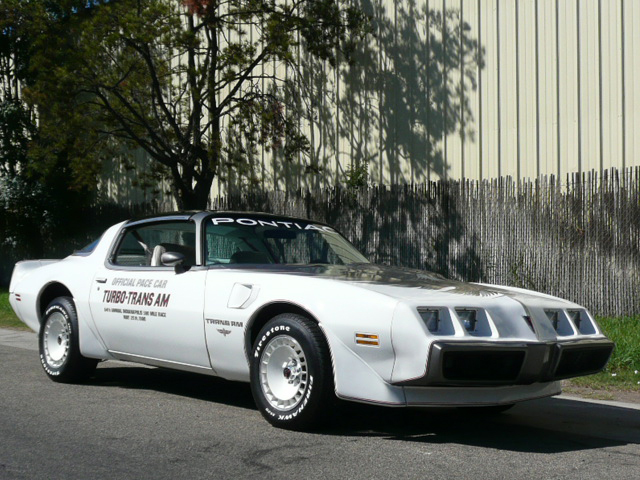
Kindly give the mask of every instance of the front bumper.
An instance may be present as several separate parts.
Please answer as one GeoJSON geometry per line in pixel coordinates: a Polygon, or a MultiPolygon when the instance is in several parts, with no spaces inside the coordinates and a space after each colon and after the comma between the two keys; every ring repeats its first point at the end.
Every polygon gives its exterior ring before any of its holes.
{"type": "Polygon", "coordinates": [[[528,385],[540,382],[551,382],[563,379],[596,373],[605,367],[614,348],[614,343],[606,339],[584,339],[575,341],[538,343],[516,342],[490,342],[482,341],[464,342],[436,341],[431,345],[425,375],[419,378],[397,383],[402,386],[457,387],[472,387],[514,385],[528,385]]]}

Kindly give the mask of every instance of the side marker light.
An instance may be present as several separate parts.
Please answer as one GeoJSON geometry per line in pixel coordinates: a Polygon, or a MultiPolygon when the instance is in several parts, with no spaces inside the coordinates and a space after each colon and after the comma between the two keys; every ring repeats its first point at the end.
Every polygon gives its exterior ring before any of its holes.
{"type": "Polygon", "coordinates": [[[375,334],[355,333],[355,340],[356,344],[362,345],[373,346],[379,346],[380,344],[379,339],[379,335],[375,334]]]}

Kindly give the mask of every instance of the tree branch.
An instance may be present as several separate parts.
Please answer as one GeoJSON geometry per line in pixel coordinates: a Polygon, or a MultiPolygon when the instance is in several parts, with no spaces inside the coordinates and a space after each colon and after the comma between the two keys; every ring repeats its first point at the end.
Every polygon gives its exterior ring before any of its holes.
{"type": "Polygon", "coordinates": [[[269,54],[267,46],[254,60],[247,68],[237,81],[235,86],[233,88],[225,98],[217,107],[216,111],[214,111],[214,115],[219,116],[221,111],[229,104],[231,100],[239,90],[246,79],[250,76],[253,69],[263,61],[269,54]]]}
{"type": "Polygon", "coordinates": [[[147,65],[147,68],[151,77],[153,90],[156,94],[152,97],[157,99],[160,107],[164,114],[166,120],[173,130],[180,144],[185,148],[188,144],[188,139],[185,138],[179,126],[176,122],[174,117],[168,109],[164,101],[162,90],[155,66],[147,45],[140,46],[129,39],[125,39],[125,43],[129,45],[140,54],[147,65]]]}
{"type": "MultiPolygon", "coordinates": [[[[107,97],[98,88],[91,92],[97,95],[102,101],[101,106],[106,109],[131,136],[131,138],[142,146],[151,153],[154,149],[150,147],[151,144],[145,140],[133,130],[129,124],[133,122],[115,109],[107,97]]],[[[139,121],[138,125],[147,131],[152,139],[166,152],[173,153],[171,148],[156,133],[138,112],[116,90],[110,90],[118,99],[127,110],[139,121]]],[[[176,162],[175,158],[172,162],[176,162]]]]}

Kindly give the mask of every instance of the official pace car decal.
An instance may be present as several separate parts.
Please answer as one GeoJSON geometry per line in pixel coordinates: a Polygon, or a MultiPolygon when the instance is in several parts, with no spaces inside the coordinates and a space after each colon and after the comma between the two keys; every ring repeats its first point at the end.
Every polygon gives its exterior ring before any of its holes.
{"type": "Polygon", "coordinates": [[[121,315],[124,320],[143,321],[147,321],[147,317],[157,317],[162,318],[166,317],[166,312],[161,310],[168,308],[170,303],[171,295],[160,290],[161,289],[166,289],[168,282],[167,280],[136,278],[116,277],[111,282],[111,287],[133,287],[137,290],[124,290],[116,288],[105,289],[103,293],[103,303],[117,306],[104,307],[104,312],[117,314],[121,315]],[[142,309],[120,308],[120,306],[126,307],[134,306],[153,307],[142,309]]]}

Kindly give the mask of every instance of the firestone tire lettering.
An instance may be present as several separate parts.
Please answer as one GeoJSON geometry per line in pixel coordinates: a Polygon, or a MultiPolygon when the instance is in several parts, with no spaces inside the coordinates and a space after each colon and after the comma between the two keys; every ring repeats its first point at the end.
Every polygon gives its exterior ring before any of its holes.
{"type": "Polygon", "coordinates": [[[277,326],[272,328],[263,335],[254,351],[254,358],[258,358],[261,350],[264,343],[273,333],[282,331],[286,332],[290,332],[290,327],[286,326],[285,327],[277,326]]]}
{"type": "Polygon", "coordinates": [[[267,323],[259,333],[253,347],[253,354],[251,358],[251,387],[255,402],[264,418],[276,427],[294,430],[306,430],[318,425],[330,413],[332,404],[335,399],[330,357],[327,344],[317,324],[305,317],[296,314],[286,313],[275,317],[267,323]],[[281,352],[290,348],[294,356],[304,363],[304,381],[300,382],[299,391],[290,398],[279,399],[283,381],[286,389],[286,380],[290,380],[291,370],[288,365],[296,365],[296,361],[289,359],[287,365],[281,366],[281,357],[274,364],[276,368],[264,367],[261,374],[261,364],[268,363],[271,355],[278,356],[278,347],[281,352]],[[282,383],[273,387],[270,382],[282,383]],[[299,399],[295,400],[297,393],[301,393],[299,399]],[[278,371],[282,367],[282,378],[278,371]],[[277,404],[281,399],[283,405],[277,404]]]}

